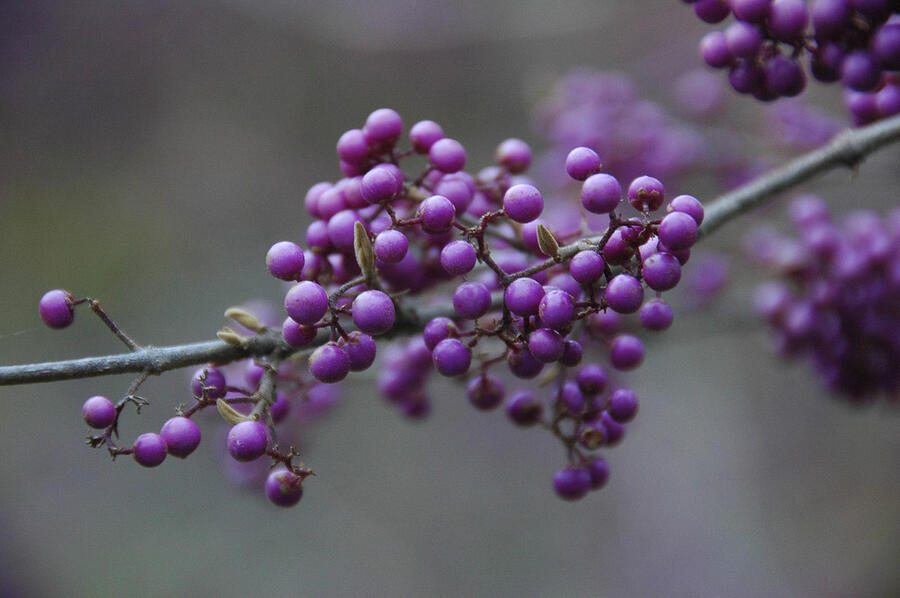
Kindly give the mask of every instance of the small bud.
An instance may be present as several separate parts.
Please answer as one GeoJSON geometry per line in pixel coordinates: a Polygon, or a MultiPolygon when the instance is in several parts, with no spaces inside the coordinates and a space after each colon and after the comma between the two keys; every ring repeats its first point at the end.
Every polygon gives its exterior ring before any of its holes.
{"type": "Polygon", "coordinates": [[[247,338],[228,327],[224,327],[217,332],[217,337],[221,340],[231,345],[245,348],[248,342],[247,338]]]}
{"type": "Polygon", "coordinates": [[[249,421],[253,421],[253,418],[245,415],[237,411],[232,406],[222,399],[218,399],[216,402],[217,409],[221,417],[229,423],[233,425],[242,422],[249,421]]]}
{"type": "Polygon", "coordinates": [[[542,223],[538,223],[537,228],[537,238],[539,247],[542,252],[558,262],[561,260],[559,249],[559,245],[552,232],[542,223]]]}
{"type": "Polygon", "coordinates": [[[258,333],[264,333],[268,329],[259,320],[255,315],[243,308],[235,306],[227,309],[224,314],[226,318],[229,318],[234,320],[246,328],[258,333]]]}
{"type": "Polygon", "coordinates": [[[363,224],[357,221],[354,226],[354,249],[357,262],[364,277],[368,280],[373,280],[376,276],[374,251],[367,232],[363,224]]]}

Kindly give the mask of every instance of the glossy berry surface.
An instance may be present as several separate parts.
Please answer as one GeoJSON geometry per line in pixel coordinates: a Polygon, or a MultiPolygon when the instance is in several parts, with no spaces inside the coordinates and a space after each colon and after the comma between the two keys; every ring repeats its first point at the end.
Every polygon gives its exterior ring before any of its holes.
{"type": "Polygon", "coordinates": [[[160,465],[165,459],[167,452],[166,442],[160,435],[152,433],[144,433],[137,437],[133,446],[133,457],[136,462],[145,467],[151,468],[160,465]]]}
{"type": "Polygon", "coordinates": [[[289,507],[297,504],[302,497],[303,492],[302,479],[292,472],[285,470],[274,470],[268,476],[265,483],[265,490],[267,498],[276,506],[285,507],[289,507]]]}
{"type": "Polygon", "coordinates": [[[180,416],[169,419],[162,427],[159,434],[165,442],[168,454],[180,458],[185,458],[191,454],[199,445],[201,440],[201,431],[198,425],[190,419],[180,416]]]}
{"type": "Polygon", "coordinates": [[[110,400],[102,396],[93,396],[86,400],[82,407],[82,416],[88,426],[98,429],[103,429],[113,424],[116,419],[116,409],[110,400]]]}
{"type": "Polygon", "coordinates": [[[227,437],[227,449],[229,453],[235,460],[245,462],[256,460],[265,453],[268,443],[266,428],[259,421],[245,421],[235,424],[229,431],[227,437]]]}
{"type": "Polygon", "coordinates": [[[61,290],[51,290],[44,294],[39,302],[39,310],[40,316],[44,323],[50,328],[59,329],[69,326],[74,320],[74,307],[72,304],[73,298],[67,291],[61,290]]]}

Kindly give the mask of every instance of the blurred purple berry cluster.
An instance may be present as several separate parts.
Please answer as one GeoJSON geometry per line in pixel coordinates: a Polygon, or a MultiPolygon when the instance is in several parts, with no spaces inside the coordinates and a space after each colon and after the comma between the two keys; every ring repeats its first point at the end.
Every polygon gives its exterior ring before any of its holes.
{"type": "Polygon", "coordinates": [[[862,125],[900,113],[900,5],[894,0],[719,0],[682,0],[692,5],[698,17],[709,23],[720,23],[733,14],[736,19],[723,30],[709,33],[700,41],[700,55],[709,66],[729,70],[728,81],[736,91],[766,102],[800,94],[807,85],[807,70],[815,79],[825,83],[840,81],[845,89],[845,101],[855,124],[862,125]]]}
{"type": "Polygon", "coordinates": [[[894,402],[900,399],[900,239],[900,210],[894,209],[885,219],[870,211],[857,211],[833,217],[825,203],[817,196],[803,196],[794,200],[789,209],[789,218],[793,228],[792,236],[783,236],[770,229],[756,230],[746,241],[746,250],[752,258],[776,271],[782,280],[765,283],[759,288],[756,297],[756,308],[771,326],[779,352],[784,356],[810,358],[826,387],[857,403],[869,402],[882,397],[894,402]]]}

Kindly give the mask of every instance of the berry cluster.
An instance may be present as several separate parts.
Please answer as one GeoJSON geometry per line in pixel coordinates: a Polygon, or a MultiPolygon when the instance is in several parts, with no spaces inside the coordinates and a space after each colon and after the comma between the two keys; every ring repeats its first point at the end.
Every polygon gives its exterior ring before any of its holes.
{"type": "Polygon", "coordinates": [[[700,41],[700,54],[710,67],[729,69],[729,82],[737,92],[752,95],[763,102],[800,94],[806,87],[808,77],[801,63],[805,56],[811,76],[824,83],[841,81],[847,91],[845,101],[856,124],[865,124],[900,112],[900,7],[892,0],[763,0],[682,0],[692,5],[698,17],[709,23],[719,23],[733,13],[736,20],[723,30],[709,33],[700,41]]]}
{"type": "MultiPolygon", "coordinates": [[[[231,425],[225,444],[235,463],[255,462],[267,454],[278,467],[268,478],[265,491],[273,504],[290,505],[300,500],[303,479],[312,472],[292,463],[296,451],[278,451],[279,426],[292,402],[310,400],[315,388],[340,382],[349,372],[366,370],[375,362],[378,336],[413,328],[423,334],[394,347],[383,359],[377,388],[408,417],[424,417],[431,407],[425,387],[430,368],[447,377],[465,377],[469,402],[480,410],[493,410],[505,401],[508,417],[519,426],[543,425],[564,443],[569,464],[554,476],[553,487],[562,498],[573,500],[606,483],[608,466],[593,450],[620,442],[639,405],[636,394],[614,384],[605,366],[582,363],[586,348],[598,347],[613,370],[632,371],[644,361],[644,345],[621,318],[633,313],[644,330],[661,331],[672,325],[673,313],[661,294],[677,286],[704,215],[699,200],[684,194],[668,202],[664,216],[654,216],[665,204],[665,190],[658,178],[638,175],[624,190],[617,178],[602,171],[600,155],[586,146],[576,147],[565,158],[565,173],[581,186],[581,207],[601,224],[589,229],[581,211],[577,228],[556,235],[540,218],[544,210],[544,194],[523,174],[533,161],[530,146],[518,139],[505,140],[496,150],[496,162],[473,176],[465,172],[466,150],[432,121],[421,121],[408,129],[409,150],[398,147],[405,128],[397,112],[383,108],[370,114],[363,127],[342,134],[336,147],[344,179],[314,185],[306,195],[305,208],[315,218],[306,231],[306,250],[290,240],[272,245],[265,262],[271,275],[290,284],[283,298],[286,317],[278,332],[282,345],[262,361],[248,364],[242,383],[214,363],[198,371],[191,383],[194,405],[183,409],[156,434],[143,434],[129,449],[116,446],[118,416],[126,403],[147,404],[134,393],[147,374],[139,378],[117,406],[105,399],[90,399],[84,419],[104,433],[89,438],[89,444],[108,447],[112,455],[131,454],[142,466],[158,466],[168,454],[185,457],[200,443],[199,429],[190,417],[213,404],[231,425]],[[406,306],[419,295],[446,282],[453,306],[431,320],[406,306]],[[506,386],[536,378],[540,380],[506,395],[506,386]],[[301,371],[294,355],[307,356],[308,371],[301,371]]],[[[271,335],[273,328],[245,309],[233,308],[226,312],[243,330],[222,329],[220,339],[246,347],[250,334],[271,335]]],[[[51,327],[71,324],[75,299],[55,290],[41,299],[41,315],[51,327]]]]}
{"type": "Polygon", "coordinates": [[[756,306],[773,330],[779,352],[787,356],[809,356],[827,387],[855,402],[870,401],[882,395],[893,401],[900,399],[900,286],[900,210],[895,210],[884,220],[873,212],[857,211],[833,220],[824,201],[814,196],[802,196],[792,203],[789,214],[795,233],[793,238],[783,237],[771,230],[756,231],[747,241],[747,250],[752,257],[779,272],[783,281],[765,283],[757,291],[756,306]]]}

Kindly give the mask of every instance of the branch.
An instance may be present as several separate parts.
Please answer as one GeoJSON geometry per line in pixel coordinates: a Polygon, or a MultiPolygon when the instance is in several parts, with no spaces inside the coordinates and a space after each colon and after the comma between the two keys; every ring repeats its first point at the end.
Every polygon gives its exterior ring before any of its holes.
{"type": "MultiPolygon", "coordinates": [[[[0,386],[56,381],[116,374],[146,372],[153,374],[205,363],[227,363],[245,358],[276,355],[282,358],[305,352],[328,341],[330,336],[323,330],[313,343],[301,349],[290,347],[274,334],[258,335],[248,339],[244,346],[236,346],[220,341],[212,341],[165,347],[146,347],[129,353],[54,362],[0,367],[0,386]]],[[[703,236],[710,234],[730,220],[770,199],[777,194],[838,166],[855,167],[867,156],[882,147],[900,140],[900,115],[863,128],[845,131],[824,147],[806,154],[730,192],[723,194],[707,206],[705,219],[700,231],[703,236]]],[[[400,310],[395,327],[382,339],[417,332],[432,318],[442,316],[451,317],[455,315],[452,306],[446,304],[426,309],[404,308],[400,310]]],[[[590,237],[559,248],[560,260],[567,261],[579,251],[595,246],[603,237],[590,237]]],[[[518,273],[507,275],[508,280],[530,275],[554,266],[557,262],[551,258],[518,273]]],[[[494,309],[502,304],[502,293],[495,293],[492,299],[494,309]]]]}
{"type": "Polygon", "coordinates": [[[826,146],[803,155],[778,168],[767,173],[742,186],[720,196],[707,207],[703,224],[700,230],[701,235],[709,234],[737,216],[761,204],[777,194],[834,168],[841,166],[855,169],[865,157],[882,147],[900,140],[900,114],[893,117],[859,129],[849,129],[838,135],[826,146]]]}

